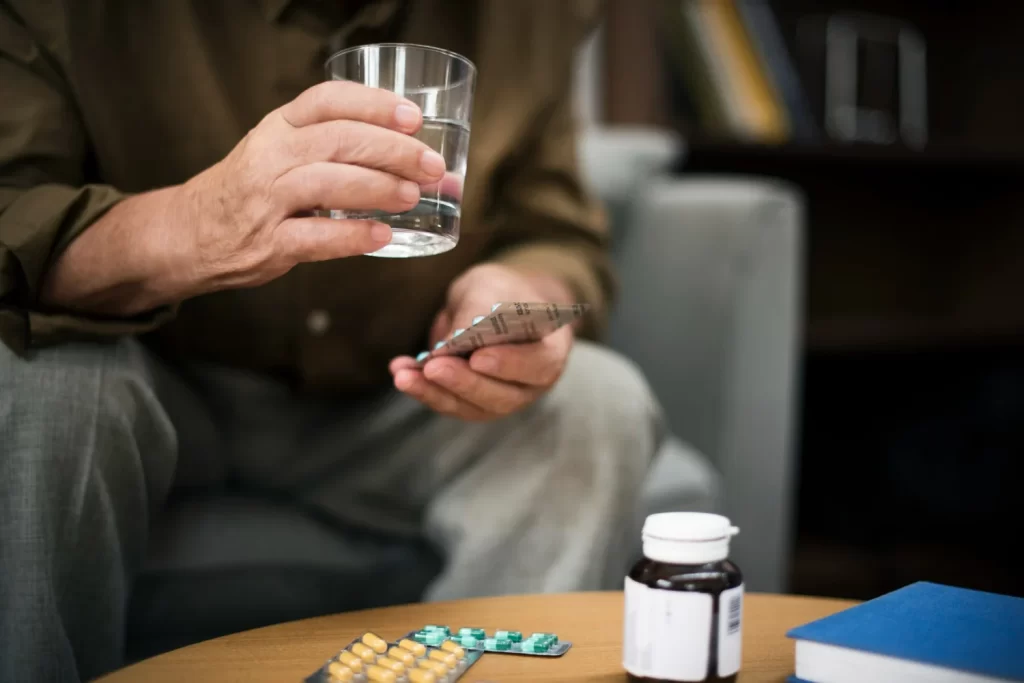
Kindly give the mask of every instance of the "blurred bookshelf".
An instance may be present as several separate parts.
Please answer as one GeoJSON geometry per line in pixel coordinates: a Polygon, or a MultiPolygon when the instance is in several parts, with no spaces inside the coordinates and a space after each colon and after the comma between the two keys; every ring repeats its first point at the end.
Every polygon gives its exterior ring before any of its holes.
{"type": "MultiPolygon", "coordinates": [[[[607,122],[674,127],[689,143],[677,173],[768,176],[788,181],[803,190],[808,206],[806,345],[811,353],[1013,344],[1024,342],[1024,308],[1016,302],[1024,288],[1024,209],[1016,198],[1024,176],[1024,126],[1020,125],[1024,95],[1024,51],[1015,48],[1024,36],[1024,4],[986,0],[611,0],[607,10],[605,109],[607,122]],[[923,44],[927,139],[879,144],[836,140],[825,126],[826,18],[841,15],[907,25],[923,44]],[[767,23],[775,38],[759,36],[767,23]],[[789,81],[777,73],[788,69],[789,81]]],[[[900,101],[889,78],[880,78],[875,101],[900,101]]],[[[861,73],[880,66],[866,57],[857,63],[861,73]]]]}
{"type": "MultiPolygon", "coordinates": [[[[604,114],[608,124],[671,126],[688,141],[675,173],[771,177],[798,187],[806,199],[805,318],[799,440],[797,531],[790,591],[867,599],[919,578],[1024,596],[1024,579],[991,541],[1024,535],[1024,499],[1016,491],[1024,470],[1024,124],[1024,3],[978,0],[609,0],[605,40],[604,114]],[[825,82],[829,62],[824,17],[856,17],[907,26],[924,47],[925,136],[912,126],[885,143],[844,140],[829,125],[825,82]],[[777,72],[780,44],[805,101],[802,113],[793,109],[794,95],[782,96],[777,72]],[[737,40],[761,41],[766,10],[777,31],[773,62],[764,47],[737,47],[737,40]],[[694,72],[718,59],[712,74],[694,72]],[[985,528],[985,540],[964,531],[985,528]],[[756,74],[735,74],[738,63],[756,74]],[[708,55],[714,46],[733,55],[708,55]],[[761,20],[747,21],[752,5],[761,20]],[[764,77],[775,92],[766,99],[764,77]],[[763,60],[751,67],[751,51],[763,60]]],[[[877,57],[858,55],[857,69],[882,74],[879,92],[856,95],[903,107],[877,57]]]]}

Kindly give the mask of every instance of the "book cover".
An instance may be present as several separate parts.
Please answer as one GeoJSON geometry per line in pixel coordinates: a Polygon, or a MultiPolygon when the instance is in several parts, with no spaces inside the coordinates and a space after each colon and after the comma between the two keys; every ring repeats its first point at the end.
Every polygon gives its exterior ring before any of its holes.
{"type": "Polygon", "coordinates": [[[712,4],[725,37],[723,48],[731,52],[736,86],[745,92],[745,98],[749,106],[758,135],[764,142],[784,142],[789,137],[789,121],[780,97],[766,72],[768,67],[757,54],[750,34],[741,17],[735,0],[721,0],[712,4]]]}
{"type": "Polygon", "coordinates": [[[738,55],[734,53],[725,19],[720,11],[722,3],[687,0],[685,11],[690,15],[698,41],[702,48],[710,65],[713,79],[727,104],[726,113],[733,122],[733,126],[740,138],[749,141],[759,141],[761,137],[761,112],[751,90],[745,87],[745,74],[738,55]]]}
{"type": "Polygon", "coordinates": [[[785,109],[788,113],[793,137],[801,141],[813,141],[820,138],[821,134],[806,92],[778,23],[767,0],[736,0],[737,8],[771,81],[783,100],[785,109]]]}
{"type": "MultiPolygon", "coordinates": [[[[836,614],[793,629],[787,634],[789,638],[851,650],[999,679],[1024,680],[1024,599],[924,582],[919,582],[836,614]]],[[[797,676],[804,675],[798,662],[797,676]]]]}
{"type": "Polygon", "coordinates": [[[714,27],[708,24],[707,4],[698,0],[682,0],[681,5],[684,22],[706,69],[707,79],[726,129],[735,137],[742,139],[750,139],[753,135],[742,102],[738,99],[739,95],[733,87],[728,66],[717,46],[717,37],[713,33],[714,27]]]}
{"type": "Polygon", "coordinates": [[[662,23],[661,32],[664,38],[664,50],[671,55],[674,63],[672,71],[684,86],[688,101],[696,109],[703,132],[714,135],[727,136],[735,134],[726,113],[727,104],[713,79],[710,65],[707,61],[685,9],[692,0],[665,0],[662,4],[662,23]]]}

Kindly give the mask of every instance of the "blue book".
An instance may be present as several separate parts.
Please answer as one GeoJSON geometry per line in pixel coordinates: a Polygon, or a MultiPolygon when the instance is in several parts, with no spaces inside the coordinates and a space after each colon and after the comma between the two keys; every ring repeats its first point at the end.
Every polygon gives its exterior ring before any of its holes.
{"type": "Polygon", "coordinates": [[[791,630],[786,636],[796,640],[796,669],[793,681],[804,683],[864,683],[872,681],[893,681],[953,683],[1024,681],[1024,599],[924,582],[919,582],[836,614],[791,630]]]}

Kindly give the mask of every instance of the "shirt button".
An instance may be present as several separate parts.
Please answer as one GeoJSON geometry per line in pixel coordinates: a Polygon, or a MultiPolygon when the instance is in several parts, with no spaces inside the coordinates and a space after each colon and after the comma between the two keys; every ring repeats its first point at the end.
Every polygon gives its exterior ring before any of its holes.
{"type": "Polygon", "coordinates": [[[331,323],[330,315],[325,311],[321,309],[315,309],[310,311],[306,319],[307,328],[310,333],[316,336],[320,336],[326,333],[330,327],[331,323]]]}

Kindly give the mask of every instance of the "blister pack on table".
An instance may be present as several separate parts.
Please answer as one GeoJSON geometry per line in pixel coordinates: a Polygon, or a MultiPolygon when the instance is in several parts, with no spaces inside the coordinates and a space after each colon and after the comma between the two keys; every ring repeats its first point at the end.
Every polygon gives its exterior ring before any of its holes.
{"type": "Polygon", "coordinates": [[[465,649],[448,640],[437,646],[402,638],[390,643],[370,631],[353,641],[316,671],[304,680],[308,683],[451,683],[460,679],[473,664],[483,655],[482,651],[465,649]]]}
{"type": "Polygon", "coordinates": [[[567,304],[513,302],[494,304],[490,313],[476,317],[469,327],[455,330],[450,337],[437,343],[433,349],[420,353],[416,358],[420,366],[432,358],[446,356],[465,356],[482,347],[536,341],[566,325],[581,319],[590,307],[586,304],[567,304]]]}
{"type": "Polygon", "coordinates": [[[454,632],[450,627],[441,625],[427,625],[416,631],[409,632],[404,638],[430,646],[439,646],[444,647],[443,643],[453,643],[466,650],[492,653],[555,657],[563,656],[572,646],[571,642],[563,641],[554,633],[533,633],[525,637],[521,631],[497,630],[489,634],[485,629],[473,627],[463,627],[454,632]]]}

